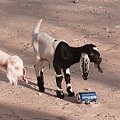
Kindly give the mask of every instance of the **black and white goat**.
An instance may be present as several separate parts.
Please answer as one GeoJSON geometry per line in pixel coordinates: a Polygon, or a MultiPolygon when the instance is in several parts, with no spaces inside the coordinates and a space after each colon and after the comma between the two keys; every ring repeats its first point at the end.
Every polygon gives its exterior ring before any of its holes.
{"type": "Polygon", "coordinates": [[[95,45],[91,44],[87,44],[83,46],[79,47],[73,47],[69,46],[67,42],[63,40],[57,40],[53,38],[47,34],[43,32],[39,31],[40,26],[42,21],[42,19],[40,19],[33,31],[32,39],[32,43],[35,55],[36,62],[35,63],[35,71],[37,79],[37,84],[39,88],[39,92],[44,92],[45,90],[44,85],[44,81],[43,70],[45,61],[47,61],[51,64],[52,64],[56,73],[56,80],[57,88],[56,93],[58,98],[63,98],[64,96],[64,95],[61,84],[63,77],[63,76],[61,72],[62,69],[64,73],[64,77],[66,82],[67,92],[69,96],[74,96],[74,93],[71,86],[70,81],[70,69],[69,71],[70,66],[76,63],[80,63],[80,67],[82,71],[82,75],[83,79],[87,80],[88,75],[89,71],[89,63],[92,62],[96,65],[100,73],[103,70],[100,68],[100,64],[102,60],[102,58],[101,58],[97,48],[95,45]]]}

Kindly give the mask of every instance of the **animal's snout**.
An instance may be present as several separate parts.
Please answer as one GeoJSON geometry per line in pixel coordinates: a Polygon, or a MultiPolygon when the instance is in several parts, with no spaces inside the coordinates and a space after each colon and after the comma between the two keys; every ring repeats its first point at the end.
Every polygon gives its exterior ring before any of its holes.
{"type": "Polygon", "coordinates": [[[23,75],[19,75],[21,76],[18,76],[19,81],[20,80],[24,80],[24,76],[23,75]]]}
{"type": "Polygon", "coordinates": [[[97,62],[99,65],[102,61],[102,58],[100,56],[98,60],[97,58],[97,62]]]}
{"type": "Polygon", "coordinates": [[[20,75],[19,77],[18,75],[18,80],[21,80],[26,82],[26,85],[28,83],[27,79],[25,79],[24,75],[20,75]]]}

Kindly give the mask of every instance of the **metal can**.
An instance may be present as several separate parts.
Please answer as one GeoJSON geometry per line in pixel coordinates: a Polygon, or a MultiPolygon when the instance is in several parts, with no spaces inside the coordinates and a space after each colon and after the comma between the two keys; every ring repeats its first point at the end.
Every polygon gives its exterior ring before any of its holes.
{"type": "Polygon", "coordinates": [[[77,97],[77,101],[80,103],[86,103],[87,104],[91,102],[96,102],[97,99],[96,92],[80,92],[75,96],[77,97]]]}

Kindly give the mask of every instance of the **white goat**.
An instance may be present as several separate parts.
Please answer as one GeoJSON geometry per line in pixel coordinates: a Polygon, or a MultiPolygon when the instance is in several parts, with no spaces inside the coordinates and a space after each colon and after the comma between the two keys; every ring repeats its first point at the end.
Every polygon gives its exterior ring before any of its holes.
{"type": "Polygon", "coordinates": [[[0,67],[2,70],[6,70],[7,72],[7,77],[12,85],[17,85],[18,84],[18,80],[22,80],[26,81],[26,84],[27,82],[26,78],[25,80],[25,75],[26,71],[23,65],[23,61],[17,56],[13,56],[9,55],[4,52],[0,50],[0,67]]]}
{"type": "Polygon", "coordinates": [[[70,66],[74,64],[79,62],[80,63],[80,67],[82,71],[83,77],[83,79],[87,80],[87,78],[89,71],[89,64],[90,62],[94,62],[99,70],[99,72],[102,72],[102,70],[99,66],[102,60],[98,51],[95,45],[91,44],[89,44],[79,47],[73,47],[69,46],[67,42],[63,40],[57,40],[54,38],[43,32],[39,31],[40,26],[42,21],[42,19],[40,19],[40,20],[36,26],[35,27],[33,31],[32,39],[32,43],[35,55],[36,62],[35,63],[35,71],[37,79],[37,82],[39,89],[40,92],[44,92],[45,89],[44,86],[43,69],[45,61],[47,61],[52,64],[55,70],[56,74],[56,81],[57,87],[56,94],[57,92],[57,97],[62,98],[64,97],[64,95],[61,84],[63,77],[62,73],[61,75],[61,70],[63,70],[67,88],[68,95],[70,96],[74,96],[74,91],[73,93],[72,88],[70,82],[70,72],[69,70],[70,66]]]}

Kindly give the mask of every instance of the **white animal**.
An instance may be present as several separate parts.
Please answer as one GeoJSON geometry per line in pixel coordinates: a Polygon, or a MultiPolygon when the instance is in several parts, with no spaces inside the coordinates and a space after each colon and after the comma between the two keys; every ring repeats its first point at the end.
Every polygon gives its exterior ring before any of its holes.
{"type": "Polygon", "coordinates": [[[26,71],[23,65],[23,61],[17,56],[13,56],[9,55],[6,53],[0,50],[0,69],[7,71],[7,77],[12,85],[17,85],[18,84],[18,80],[22,80],[26,81],[27,84],[27,80],[25,78],[26,71]]]}

